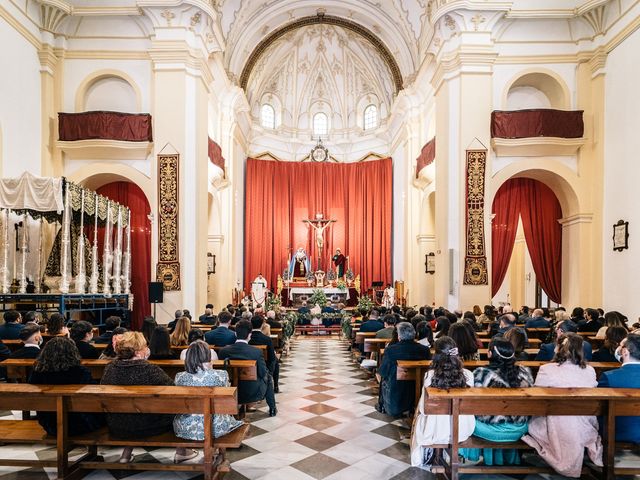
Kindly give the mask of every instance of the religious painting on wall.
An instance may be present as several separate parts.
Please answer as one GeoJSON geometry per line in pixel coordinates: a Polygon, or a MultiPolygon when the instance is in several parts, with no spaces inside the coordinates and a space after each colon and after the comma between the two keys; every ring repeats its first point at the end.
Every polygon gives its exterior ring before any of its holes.
{"type": "Polygon", "coordinates": [[[180,290],[179,237],[178,215],[179,207],[179,154],[158,154],[158,239],[159,249],[158,262],[156,270],[156,277],[158,282],[162,282],[165,291],[180,290]]]}
{"type": "Polygon", "coordinates": [[[487,262],[485,248],[484,223],[484,201],[485,175],[487,150],[466,150],[466,157],[466,251],[463,284],[468,285],[488,285],[487,262]]]}
{"type": "Polygon", "coordinates": [[[628,228],[629,222],[624,222],[623,220],[619,220],[616,224],[613,225],[613,251],[621,251],[628,248],[628,236],[629,238],[628,228]]]}

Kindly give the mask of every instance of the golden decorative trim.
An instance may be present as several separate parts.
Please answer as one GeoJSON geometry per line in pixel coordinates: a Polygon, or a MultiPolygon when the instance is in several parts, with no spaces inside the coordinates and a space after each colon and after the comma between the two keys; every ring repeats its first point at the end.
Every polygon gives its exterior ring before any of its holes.
{"type": "Polygon", "coordinates": [[[179,238],[179,219],[178,215],[179,209],[179,154],[161,154],[157,155],[158,167],[158,263],[156,269],[156,275],[157,281],[162,282],[165,291],[180,290],[179,238]]]}
{"type": "Polygon", "coordinates": [[[38,50],[41,48],[42,43],[39,38],[30,31],[12,15],[4,8],[0,5],[0,18],[2,18],[24,38],[30,43],[38,50]]]}
{"type": "Polygon", "coordinates": [[[249,155],[249,157],[257,159],[268,159],[280,162],[283,161],[283,160],[272,153],[268,151],[266,151],[256,155],[249,155]]]}
{"type": "Polygon", "coordinates": [[[466,251],[463,284],[468,285],[488,285],[488,273],[485,246],[484,221],[484,210],[485,174],[487,154],[487,150],[466,150],[466,226],[465,230],[466,236],[466,251]]]}
{"type": "Polygon", "coordinates": [[[260,57],[271,44],[287,33],[300,28],[311,25],[324,24],[338,26],[346,29],[358,34],[370,42],[382,57],[389,68],[392,75],[397,93],[403,89],[403,81],[401,72],[393,56],[389,50],[379,38],[368,29],[352,21],[338,17],[319,14],[318,15],[305,17],[296,20],[276,30],[270,34],[257,45],[250,55],[242,71],[240,78],[240,85],[242,89],[246,91],[249,78],[252,71],[260,57]]]}

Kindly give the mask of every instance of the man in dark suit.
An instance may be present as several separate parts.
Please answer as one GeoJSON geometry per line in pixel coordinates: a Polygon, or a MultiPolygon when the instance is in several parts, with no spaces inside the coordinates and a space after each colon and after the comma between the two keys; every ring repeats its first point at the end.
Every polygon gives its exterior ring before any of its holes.
{"type": "Polygon", "coordinates": [[[20,339],[25,345],[12,353],[9,358],[16,359],[36,359],[40,353],[40,346],[43,341],[39,326],[35,324],[28,324],[20,332],[20,339]]]}
{"type": "Polygon", "coordinates": [[[511,313],[507,313],[500,316],[498,320],[498,325],[499,327],[491,337],[498,336],[503,336],[509,330],[513,328],[517,328],[521,330],[524,334],[525,338],[525,342],[528,342],[528,337],[525,329],[516,326],[516,317],[511,313]]]}
{"type": "Polygon", "coordinates": [[[586,323],[577,329],[581,332],[597,332],[602,326],[599,313],[597,309],[589,308],[585,312],[586,318],[586,323]]]}
{"type": "Polygon", "coordinates": [[[211,345],[222,347],[234,344],[236,340],[236,334],[232,331],[229,328],[232,318],[231,314],[225,311],[223,311],[218,315],[219,325],[218,327],[207,332],[204,337],[206,342],[211,345]]]}
{"type": "Polygon", "coordinates": [[[227,346],[220,350],[218,354],[219,359],[223,360],[227,358],[237,360],[255,360],[257,365],[257,380],[253,381],[243,381],[239,382],[238,393],[238,403],[243,404],[256,402],[265,399],[269,407],[269,416],[275,416],[277,411],[273,386],[273,379],[268,369],[261,350],[248,344],[251,336],[252,325],[250,321],[245,320],[241,320],[235,325],[237,338],[236,342],[232,345],[227,346]]]}
{"type": "Polygon", "coordinates": [[[543,311],[540,309],[535,309],[533,312],[533,316],[527,320],[525,324],[525,328],[550,328],[550,322],[543,317],[543,311]]]}
{"type": "Polygon", "coordinates": [[[584,317],[584,309],[581,307],[575,307],[572,312],[571,317],[571,319],[577,326],[579,328],[583,327],[586,323],[586,321],[584,317]]]}
{"type": "Polygon", "coordinates": [[[204,314],[199,316],[199,322],[203,324],[212,325],[216,324],[216,318],[214,314],[214,308],[212,304],[207,304],[205,307],[205,312],[204,314]]]}
{"type": "Polygon", "coordinates": [[[275,311],[271,310],[266,313],[267,318],[266,320],[270,327],[270,328],[275,329],[281,329],[283,328],[283,324],[279,321],[277,319],[277,315],[275,311]]]}
{"type": "Polygon", "coordinates": [[[20,331],[25,327],[21,322],[21,317],[20,313],[14,310],[10,310],[5,312],[3,316],[5,323],[2,325],[0,325],[0,340],[15,340],[19,339],[19,335],[20,331]]]}
{"type": "Polygon", "coordinates": [[[383,359],[378,373],[381,378],[380,392],[378,410],[393,416],[397,416],[414,409],[415,381],[397,381],[397,360],[429,360],[431,356],[429,348],[415,341],[415,328],[408,322],[401,322],[396,326],[399,342],[388,346],[385,350],[383,359]]]}
{"type": "MultiPolygon", "coordinates": [[[[534,360],[538,361],[552,361],[555,351],[556,343],[548,343],[546,344],[542,344],[538,353],[534,360]]],[[[559,323],[556,327],[555,333],[556,337],[556,341],[565,333],[571,332],[572,333],[577,333],[577,325],[570,320],[566,320],[559,323]]],[[[584,357],[586,361],[591,361],[592,357],[592,348],[590,343],[583,340],[584,357]]]]}
{"type": "Polygon", "coordinates": [[[360,327],[360,332],[376,332],[384,328],[384,324],[379,320],[379,312],[376,310],[372,310],[367,320],[362,323],[360,327]]]}
{"type": "Polygon", "coordinates": [[[112,341],[113,331],[120,326],[121,320],[118,316],[109,316],[105,321],[105,332],[101,334],[101,335],[94,339],[94,343],[99,344],[110,344],[112,341]]]}
{"type": "MultiPolygon", "coordinates": [[[[640,388],[640,335],[636,334],[629,334],[626,338],[621,341],[620,345],[616,350],[616,357],[622,361],[622,367],[617,369],[606,371],[601,374],[597,387],[628,388],[640,388]]],[[[621,442],[628,442],[636,444],[640,443],[640,417],[619,416],[615,418],[616,426],[616,436],[615,440],[621,442]]]]}
{"type": "Polygon", "coordinates": [[[260,315],[254,315],[251,319],[252,328],[251,337],[249,344],[252,345],[265,345],[267,348],[267,367],[273,378],[274,388],[274,393],[279,393],[279,363],[271,338],[262,333],[261,329],[265,319],[260,315]]]}
{"type": "Polygon", "coordinates": [[[172,321],[167,324],[167,329],[172,333],[175,328],[175,326],[178,320],[184,316],[183,311],[184,310],[176,310],[174,314],[174,318],[172,321]]]}
{"type": "Polygon", "coordinates": [[[530,313],[529,307],[527,306],[522,306],[517,322],[519,324],[524,324],[531,318],[530,313]]]}

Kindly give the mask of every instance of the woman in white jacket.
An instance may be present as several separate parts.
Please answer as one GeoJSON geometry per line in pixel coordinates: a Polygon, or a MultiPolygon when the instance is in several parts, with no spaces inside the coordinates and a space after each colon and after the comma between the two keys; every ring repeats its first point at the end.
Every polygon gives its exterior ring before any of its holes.
{"type": "MultiPolygon", "coordinates": [[[[424,411],[424,390],[418,404],[412,430],[411,445],[411,462],[412,466],[429,469],[431,465],[433,456],[433,449],[429,445],[451,443],[450,415],[434,415],[424,411]]],[[[442,389],[473,387],[474,382],[473,372],[463,368],[463,364],[458,355],[458,349],[453,339],[447,336],[443,336],[435,341],[435,353],[430,368],[426,373],[424,379],[424,386],[442,389]]],[[[459,419],[459,441],[464,441],[473,433],[475,426],[475,417],[471,415],[461,415],[459,419]]]]}

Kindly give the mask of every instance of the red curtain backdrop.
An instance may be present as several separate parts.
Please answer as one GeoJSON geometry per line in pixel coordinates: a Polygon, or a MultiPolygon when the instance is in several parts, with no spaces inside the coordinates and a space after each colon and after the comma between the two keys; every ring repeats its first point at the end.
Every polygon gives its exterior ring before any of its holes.
{"type": "Polygon", "coordinates": [[[425,167],[431,164],[435,160],[436,150],[436,141],[435,137],[424,145],[419,156],[417,157],[416,170],[416,179],[418,176],[420,171],[425,167]]]}
{"type": "Polygon", "coordinates": [[[557,303],[561,303],[562,228],[558,221],[563,215],[558,199],[551,189],[539,181],[525,178],[514,178],[504,183],[497,192],[493,205],[494,216],[492,230],[492,296],[497,293],[505,277],[514,244],[519,215],[522,220],[525,238],[537,280],[550,299],[557,303]]]}
{"type": "Polygon", "coordinates": [[[545,137],[578,138],[582,137],[584,132],[583,110],[569,111],[550,109],[529,109],[513,111],[493,111],[491,115],[491,138],[510,138],[545,137]]]}
{"type": "Polygon", "coordinates": [[[349,257],[349,265],[356,275],[360,274],[362,288],[368,288],[373,281],[391,282],[392,176],[392,162],[390,158],[362,163],[311,163],[266,161],[248,158],[246,168],[245,216],[245,288],[249,289],[251,281],[261,272],[267,279],[271,288],[275,288],[278,276],[287,266],[289,253],[303,247],[311,258],[313,271],[318,268],[318,256],[313,229],[303,222],[304,219],[313,219],[317,213],[322,213],[325,219],[336,219],[325,232],[325,244],[319,266],[326,271],[336,247],[349,257]]]}
{"type": "MultiPolygon", "coordinates": [[[[151,228],[148,216],[150,212],[150,206],[143,191],[135,184],[128,182],[113,182],[103,186],[97,190],[98,193],[128,207],[131,211],[131,252],[132,256],[131,265],[131,290],[134,296],[134,308],[131,320],[132,329],[139,330],[142,325],[143,318],[150,314],[150,305],[148,295],[148,284],[151,279],[151,228]]],[[[99,254],[102,255],[102,245],[100,241],[99,254]]],[[[103,239],[103,234],[98,238],[103,239]]]]}
{"type": "Polygon", "coordinates": [[[93,111],[77,113],[58,113],[59,125],[59,141],[72,141],[94,139],[105,139],[137,142],[152,141],[152,120],[150,114],[138,114],[102,111],[93,111]]]}
{"type": "Polygon", "coordinates": [[[219,166],[223,171],[225,167],[225,160],[222,155],[221,148],[216,142],[209,137],[208,140],[208,156],[210,161],[215,165],[219,166]]]}

